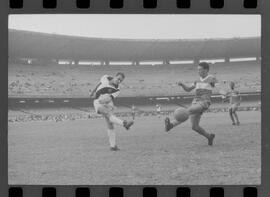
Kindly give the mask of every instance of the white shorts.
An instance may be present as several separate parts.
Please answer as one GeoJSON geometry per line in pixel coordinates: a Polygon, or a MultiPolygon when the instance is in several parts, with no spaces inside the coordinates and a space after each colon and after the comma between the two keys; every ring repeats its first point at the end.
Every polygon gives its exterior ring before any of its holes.
{"type": "Polygon", "coordinates": [[[93,103],[96,113],[106,115],[112,114],[114,109],[114,106],[112,102],[111,102],[107,104],[100,104],[99,100],[97,99],[95,99],[93,103]]]}

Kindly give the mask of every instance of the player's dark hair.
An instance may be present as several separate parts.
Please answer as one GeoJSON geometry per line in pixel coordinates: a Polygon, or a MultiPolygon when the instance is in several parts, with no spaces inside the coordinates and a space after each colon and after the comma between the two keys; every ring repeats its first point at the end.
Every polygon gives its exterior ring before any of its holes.
{"type": "Polygon", "coordinates": [[[209,72],[209,64],[206,62],[200,62],[199,65],[200,66],[204,69],[208,70],[209,72]]]}
{"type": "Polygon", "coordinates": [[[124,73],[120,72],[119,71],[116,75],[116,76],[121,75],[124,79],[125,77],[124,73]]]}

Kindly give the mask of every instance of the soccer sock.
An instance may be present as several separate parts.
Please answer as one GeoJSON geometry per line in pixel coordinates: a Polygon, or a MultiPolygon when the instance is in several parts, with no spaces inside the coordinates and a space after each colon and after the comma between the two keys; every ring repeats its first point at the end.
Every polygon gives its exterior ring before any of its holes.
{"type": "Polygon", "coordinates": [[[123,126],[123,120],[120,119],[113,115],[112,114],[109,118],[109,120],[113,123],[123,126]]]}
{"type": "Polygon", "coordinates": [[[108,129],[108,135],[109,139],[110,147],[115,147],[116,143],[116,134],[114,130],[110,129],[108,129]]]}

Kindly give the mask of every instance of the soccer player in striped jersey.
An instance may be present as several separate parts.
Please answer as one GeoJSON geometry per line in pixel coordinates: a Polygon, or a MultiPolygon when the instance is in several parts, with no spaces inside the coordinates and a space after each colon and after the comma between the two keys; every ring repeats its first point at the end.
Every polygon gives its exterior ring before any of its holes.
{"type": "Polygon", "coordinates": [[[110,150],[115,151],[119,150],[119,149],[116,144],[116,134],[114,130],[114,124],[116,124],[122,126],[127,130],[132,126],[134,122],[132,121],[122,120],[115,116],[113,112],[114,112],[114,108],[115,108],[113,103],[114,99],[118,96],[120,92],[119,88],[119,84],[124,80],[125,76],[122,72],[118,72],[115,77],[110,76],[106,75],[103,76],[98,84],[92,92],[91,91],[90,97],[94,98],[93,104],[95,109],[96,113],[101,114],[104,118],[107,124],[108,130],[108,134],[110,146],[110,150]]]}
{"type": "Polygon", "coordinates": [[[241,98],[240,93],[236,90],[235,89],[235,84],[234,82],[230,82],[229,87],[230,85],[230,92],[227,93],[227,97],[229,97],[229,114],[232,121],[232,125],[237,125],[239,126],[240,124],[237,113],[236,112],[238,108],[239,105],[240,107],[241,98]],[[235,121],[236,119],[236,123],[235,121]]]}
{"type": "MultiPolygon", "coordinates": [[[[195,96],[190,107],[187,108],[188,113],[191,121],[192,129],[193,130],[200,134],[208,139],[208,145],[212,145],[215,134],[213,134],[209,133],[199,125],[200,123],[201,117],[204,112],[208,109],[211,103],[210,99],[212,94],[212,91],[218,81],[217,80],[214,76],[209,74],[209,64],[206,62],[201,62],[198,66],[198,72],[200,79],[194,82],[194,84],[190,87],[180,82],[177,84],[180,86],[186,91],[189,92],[195,89],[195,96]]],[[[182,123],[175,119],[172,121],[167,117],[165,120],[165,131],[168,131],[167,132],[173,128],[181,123],[182,123]]]]}

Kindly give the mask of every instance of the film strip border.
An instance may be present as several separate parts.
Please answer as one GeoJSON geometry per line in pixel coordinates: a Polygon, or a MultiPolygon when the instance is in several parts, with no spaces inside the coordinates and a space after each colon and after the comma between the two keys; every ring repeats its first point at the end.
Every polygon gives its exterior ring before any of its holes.
{"type": "MultiPolygon", "coordinates": [[[[198,3],[193,0],[170,0],[166,1],[158,0],[137,0],[137,6],[144,9],[156,9],[162,7],[167,4],[175,7],[181,9],[191,9],[198,3]]],[[[37,4],[30,4],[33,6],[39,6],[39,8],[50,9],[55,9],[59,7],[63,4],[63,0],[40,0],[39,5],[37,4]]],[[[74,8],[83,9],[95,8],[98,3],[94,0],[73,0],[70,4],[73,4],[74,8]]],[[[130,4],[129,0],[107,0],[107,2],[103,2],[108,8],[115,9],[124,9],[130,4]]],[[[229,0],[208,0],[208,7],[215,9],[222,9],[231,5],[229,4],[233,2],[229,0]]],[[[9,0],[9,7],[12,9],[22,9],[26,7],[30,6],[29,0],[9,0]]],[[[259,0],[241,0],[241,5],[237,6],[247,9],[255,9],[259,7],[259,0]]],[[[231,4],[235,7],[236,4],[231,4]]],[[[134,5],[136,4],[131,4],[134,5]]]]}
{"type": "MultiPolygon", "coordinates": [[[[155,13],[155,10],[164,11],[163,13],[205,13],[209,14],[214,13],[220,14],[222,13],[249,14],[261,14],[261,10],[268,0],[238,0],[199,0],[200,2],[193,0],[104,0],[19,0],[4,0],[0,5],[10,7],[9,13],[26,13],[55,13],[59,12],[92,13],[112,12],[109,10],[117,10],[113,12],[125,13],[120,10],[135,10],[136,13],[140,9],[142,13],[155,13]]],[[[224,196],[251,197],[262,196],[261,186],[227,186],[223,187],[197,186],[186,187],[164,186],[151,187],[135,186],[112,187],[106,186],[92,186],[88,187],[64,186],[14,186],[9,186],[8,193],[9,196],[23,197],[27,196],[62,197],[76,196],[80,197],[89,196],[93,197],[97,196],[101,197],[114,196],[120,197],[123,196],[145,196],[149,197],[174,196],[188,197],[211,196],[209,197],[224,196]]],[[[268,113],[270,109],[266,105],[269,98],[268,94],[263,94],[262,103],[264,107],[264,113],[268,113]]],[[[269,139],[265,134],[267,130],[262,131],[262,138],[269,139]]],[[[269,30],[264,29],[262,33],[266,38],[269,30]]],[[[262,46],[265,51],[270,47],[262,43],[262,46]]],[[[1,123],[6,120],[1,112],[1,123]]],[[[264,10],[264,16],[270,15],[266,13],[270,10],[264,10]]],[[[263,65],[262,73],[268,69],[263,65]]],[[[267,56],[264,56],[264,61],[270,60],[267,56]]],[[[262,26],[267,24],[266,20],[263,20],[262,26]]],[[[262,76],[262,80],[266,83],[266,77],[262,76]]],[[[7,83],[3,83],[0,87],[6,87],[7,83]]],[[[5,99],[1,106],[1,110],[3,105],[7,104],[5,99]]],[[[6,12],[2,12],[0,16],[4,16],[6,12]]],[[[7,18],[3,17],[0,23],[7,18]]],[[[265,183],[262,186],[267,187],[265,183]]],[[[266,153],[261,156],[266,156],[266,153]]],[[[263,167],[264,171],[267,168],[263,167]]]]}
{"type": "Polygon", "coordinates": [[[225,189],[225,191],[223,187],[218,187],[206,188],[202,187],[198,189],[192,189],[188,187],[184,187],[172,188],[174,187],[166,188],[167,187],[157,189],[156,187],[147,187],[128,189],[124,189],[121,187],[114,187],[98,188],[92,189],[88,187],[83,187],[64,189],[52,187],[46,187],[42,188],[30,189],[18,187],[10,187],[9,192],[9,197],[24,197],[29,195],[33,196],[52,197],[66,197],[70,196],[79,197],[124,197],[128,196],[133,197],[137,196],[146,197],[159,197],[163,196],[178,197],[190,197],[194,196],[213,197],[225,197],[229,196],[250,197],[258,197],[258,191],[256,187],[249,186],[251,187],[246,187],[234,189],[225,189]]]}

